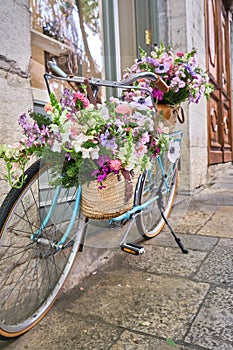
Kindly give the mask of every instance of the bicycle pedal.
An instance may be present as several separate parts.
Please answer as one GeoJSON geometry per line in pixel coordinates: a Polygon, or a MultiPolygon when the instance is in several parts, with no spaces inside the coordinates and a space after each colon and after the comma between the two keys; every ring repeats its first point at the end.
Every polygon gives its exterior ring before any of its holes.
{"type": "Polygon", "coordinates": [[[136,255],[140,255],[144,253],[145,251],[144,247],[142,246],[131,243],[123,243],[121,246],[121,250],[130,254],[136,255]]]}

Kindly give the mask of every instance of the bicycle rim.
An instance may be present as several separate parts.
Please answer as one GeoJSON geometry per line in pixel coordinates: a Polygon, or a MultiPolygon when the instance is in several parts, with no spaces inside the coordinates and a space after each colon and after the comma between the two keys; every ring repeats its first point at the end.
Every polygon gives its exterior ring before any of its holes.
{"type": "MultiPolygon", "coordinates": [[[[39,244],[32,241],[30,237],[40,226],[54,195],[54,190],[49,185],[50,170],[45,166],[40,169],[40,163],[36,162],[28,169],[26,182],[21,190],[12,189],[4,201],[0,210],[0,335],[7,337],[14,337],[24,333],[30,329],[42,319],[49,310],[55,301],[70,271],[79,247],[78,234],[75,233],[80,231],[83,224],[81,219],[77,219],[66,247],[58,251],[49,244],[39,244]]],[[[48,223],[39,236],[52,243],[59,241],[68,225],[70,213],[76,193],[75,190],[63,189],[59,196],[58,203],[48,223]]]]}
{"type": "MultiPolygon", "coordinates": [[[[155,201],[143,210],[137,218],[136,222],[137,226],[139,232],[144,238],[149,239],[154,237],[160,233],[165,224],[158,207],[157,201],[155,201]]],[[[142,204],[154,197],[157,196],[157,192],[160,185],[161,184],[162,174],[161,168],[157,159],[152,163],[152,169],[146,173],[140,185],[139,191],[136,200],[136,204],[142,204]]],[[[168,218],[171,211],[176,193],[177,183],[178,178],[177,163],[173,164],[169,162],[168,158],[166,153],[164,153],[161,158],[165,172],[167,175],[167,182],[169,186],[169,191],[165,192],[165,183],[162,187],[163,196],[162,197],[164,212],[165,217],[168,218]]]]}

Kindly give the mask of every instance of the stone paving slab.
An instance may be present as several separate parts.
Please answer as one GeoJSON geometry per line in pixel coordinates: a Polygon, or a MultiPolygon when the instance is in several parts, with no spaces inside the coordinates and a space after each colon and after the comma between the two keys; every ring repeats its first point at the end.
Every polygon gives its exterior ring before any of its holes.
{"type": "Polygon", "coordinates": [[[200,267],[202,263],[206,256],[206,252],[200,252],[190,250],[188,256],[187,254],[183,254],[179,248],[163,247],[158,247],[147,244],[143,247],[145,247],[145,253],[138,259],[132,259],[132,257],[128,256],[127,257],[128,264],[133,268],[135,266],[143,271],[160,274],[173,275],[187,277],[194,275],[200,267]]]}
{"type": "MultiPolygon", "coordinates": [[[[117,340],[122,332],[122,330],[114,326],[107,324],[103,324],[95,320],[90,319],[86,320],[85,317],[79,315],[72,312],[56,312],[56,307],[54,307],[53,311],[34,328],[24,336],[19,338],[13,343],[7,346],[7,350],[26,350],[24,349],[35,350],[41,349],[48,350],[48,349],[55,350],[104,350],[109,349],[113,342],[117,340]],[[38,345],[37,333],[41,334],[38,345]]],[[[75,307],[78,313],[78,303],[75,307]]]]}
{"type": "Polygon", "coordinates": [[[194,208],[198,210],[198,208],[202,211],[207,210],[211,208],[215,210],[216,209],[220,206],[233,206],[233,198],[231,189],[228,188],[230,187],[226,187],[226,188],[218,190],[209,188],[205,190],[204,190],[196,196],[192,197],[192,201],[190,204],[190,208],[194,208]]]}
{"type": "MultiPolygon", "coordinates": [[[[186,214],[180,222],[176,222],[176,220],[171,221],[172,225],[172,226],[177,232],[182,233],[192,234],[196,234],[200,228],[201,227],[216,213],[213,209],[208,211],[192,210],[189,209],[186,213],[186,214]]],[[[169,230],[166,227],[165,228],[165,230],[169,230]]]]}
{"type": "Polygon", "coordinates": [[[102,322],[150,335],[177,340],[182,339],[187,332],[189,325],[200,306],[201,301],[208,291],[209,285],[205,283],[197,283],[184,279],[163,277],[147,273],[120,268],[119,267],[115,270],[107,271],[101,276],[96,275],[88,280],[83,281],[82,288],[84,293],[77,298],[78,290],[73,290],[71,294],[73,293],[66,304],[62,303],[62,308],[63,312],[76,313],[92,319],[98,318],[102,322]],[[94,300],[94,307],[88,307],[90,300],[94,300]]]}
{"type": "MultiPolygon", "coordinates": [[[[233,350],[233,237],[232,233],[233,199],[232,192],[233,168],[212,179],[210,186],[194,195],[191,202],[187,199],[180,198],[173,213],[172,221],[179,236],[189,251],[189,255],[183,255],[171,235],[166,229],[155,239],[144,242],[146,253],[138,257],[127,255],[114,249],[103,249],[112,247],[116,237],[112,231],[111,247],[105,246],[105,242],[93,237],[90,243],[96,247],[96,241],[101,249],[91,248],[78,255],[75,266],[64,291],[50,312],[37,326],[21,337],[8,343],[0,341],[0,349],[19,350],[41,350],[45,349],[58,350],[168,350],[172,349],[183,350],[233,350]],[[77,275],[88,269],[90,276],[77,281],[77,275]],[[81,256],[84,260],[79,266],[81,256]]],[[[136,235],[132,231],[132,238],[136,235]]]]}
{"type": "Polygon", "coordinates": [[[209,350],[233,350],[233,296],[232,289],[222,288],[218,287],[211,290],[211,291],[206,298],[203,305],[192,326],[185,340],[188,342],[194,343],[203,347],[209,350]]]}
{"type": "MultiPolygon", "coordinates": [[[[178,236],[182,241],[184,245],[188,250],[190,249],[194,250],[205,251],[207,252],[212,250],[217,243],[219,239],[216,237],[212,237],[199,235],[189,234],[185,234],[181,233],[184,231],[175,230],[178,236]]],[[[156,237],[152,240],[150,242],[151,245],[159,246],[176,247],[177,247],[177,244],[174,239],[170,232],[164,231],[161,233],[156,237]]]]}
{"type": "Polygon", "coordinates": [[[136,350],[134,349],[141,350],[160,350],[158,349],[165,350],[173,350],[171,349],[180,350],[186,350],[190,349],[186,346],[185,347],[177,345],[177,343],[173,342],[168,343],[170,339],[164,340],[157,339],[151,336],[126,331],[122,333],[122,334],[118,341],[108,350],[136,350]],[[173,346],[168,344],[174,344],[173,346]]]}
{"type": "Polygon", "coordinates": [[[212,190],[216,190],[221,189],[223,190],[227,189],[231,189],[232,191],[233,187],[232,178],[230,179],[225,178],[224,181],[225,182],[217,182],[212,186],[212,190]]]}
{"type": "Polygon", "coordinates": [[[207,259],[203,263],[200,269],[196,275],[195,274],[195,279],[206,282],[224,285],[228,285],[233,286],[233,240],[227,239],[220,239],[220,241],[209,255],[207,259]]]}
{"type": "Polygon", "coordinates": [[[202,226],[198,233],[199,234],[214,236],[220,237],[233,238],[233,206],[226,206],[218,209],[209,219],[204,226],[202,226]]]}

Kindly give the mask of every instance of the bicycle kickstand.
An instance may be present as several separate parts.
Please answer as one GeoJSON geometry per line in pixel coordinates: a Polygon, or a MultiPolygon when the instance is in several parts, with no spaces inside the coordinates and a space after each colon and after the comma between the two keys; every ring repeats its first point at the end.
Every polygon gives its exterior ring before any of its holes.
{"type": "Polygon", "coordinates": [[[177,244],[181,250],[183,254],[188,254],[188,251],[184,246],[181,240],[176,234],[172,228],[164,214],[164,210],[162,194],[161,189],[163,182],[163,180],[162,180],[157,193],[158,193],[158,197],[157,201],[158,207],[160,211],[162,217],[165,223],[169,229],[175,240],[177,244]]]}

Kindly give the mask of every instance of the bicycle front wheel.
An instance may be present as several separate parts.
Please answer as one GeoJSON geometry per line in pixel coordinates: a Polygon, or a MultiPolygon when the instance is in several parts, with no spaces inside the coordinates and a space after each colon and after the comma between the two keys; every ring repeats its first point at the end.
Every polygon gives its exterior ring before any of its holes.
{"type": "MultiPolygon", "coordinates": [[[[154,198],[158,198],[158,191],[161,187],[161,200],[163,205],[165,218],[168,218],[172,208],[176,192],[178,176],[177,162],[173,164],[167,159],[167,153],[163,153],[161,156],[161,162],[160,164],[157,158],[152,162],[152,166],[150,170],[143,174],[141,182],[139,185],[138,194],[136,197],[136,205],[140,205],[154,198]]],[[[154,237],[160,233],[165,224],[158,206],[157,200],[155,200],[139,214],[136,220],[137,228],[139,232],[144,238],[149,239],[154,237]]]]}
{"type": "Polygon", "coordinates": [[[79,214],[71,231],[69,239],[61,250],[56,250],[55,243],[59,242],[69,223],[70,215],[76,194],[76,190],[62,189],[55,208],[46,226],[41,230],[41,224],[46,216],[54,196],[54,190],[49,184],[51,173],[47,166],[40,167],[40,162],[38,161],[27,170],[25,183],[21,189],[12,189],[7,196],[0,209],[0,335],[4,337],[16,337],[26,332],[41,320],[49,310],[56,299],[70,271],[79,247],[79,241],[77,232],[81,232],[84,222],[79,214]],[[32,236],[40,227],[40,240],[32,240],[32,236]]]}

